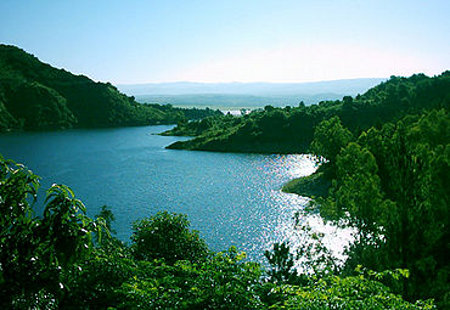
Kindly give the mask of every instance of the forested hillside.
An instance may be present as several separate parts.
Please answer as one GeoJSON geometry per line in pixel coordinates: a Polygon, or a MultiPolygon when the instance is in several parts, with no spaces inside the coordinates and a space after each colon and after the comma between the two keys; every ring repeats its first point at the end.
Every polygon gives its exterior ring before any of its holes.
{"type": "Polygon", "coordinates": [[[255,111],[241,118],[232,118],[228,116],[209,118],[202,121],[181,124],[172,131],[165,134],[188,135],[197,134],[197,138],[189,141],[177,142],[168,147],[176,149],[188,149],[233,152],[299,153],[307,152],[313,138],[315,126],[323,120],[336,116],[340,118],[344,126],[356,135],[373,126],[380,127],[383,123],[397,120],[407,114],[416,113],[434,108],[443,108],[448,109],[450,101],[450,70],[438,76],[428,77],[422,74],[414,75],[408,78],[398,77],[393,77],[355,98],[348,96],[338,101],[323,101],[316,105],[306,106],[301,104],[297,107],[275,108],[267,105],[263,111],[255,111]]]}
{"type": "Polygon", "coordinates": [[[211,115],[220,115],[219,111],[192,109],[182,109],[154,104],[143,105],[136,102],[134,97],[128,97],[118,91],[116,87],[108,83],[95,82],[85,76],[73,74],[62,69],[57,69],[47,64],[40,62],[37,58],[14,46],[0,45],[0,130],[13,129],[38,130],[61,129],[76,127],[88,128],[143,125],[156,124],[173,124],[186,119],[196,119],[211,115]]]}

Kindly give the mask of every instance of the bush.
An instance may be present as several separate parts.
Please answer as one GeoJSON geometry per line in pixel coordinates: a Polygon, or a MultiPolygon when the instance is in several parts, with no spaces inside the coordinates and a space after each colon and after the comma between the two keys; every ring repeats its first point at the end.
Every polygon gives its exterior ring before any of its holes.
{"type": "Polygon", "coordinates": [[[159,212],[154,216],[137,221],[133,225],[133,234],[131,238],[134,244],[132,245],[135,257],[141,260],[164,259],[168,264],[172,264],[179,260],[188,260],[192,262],[199,261],[205,258],[209,252],[206,243],[199,236],[198,232],[194,230],[190,231],[189,228],[190,224],[186,215],[180,214],[173,214],[166,212],[159,212]]]}

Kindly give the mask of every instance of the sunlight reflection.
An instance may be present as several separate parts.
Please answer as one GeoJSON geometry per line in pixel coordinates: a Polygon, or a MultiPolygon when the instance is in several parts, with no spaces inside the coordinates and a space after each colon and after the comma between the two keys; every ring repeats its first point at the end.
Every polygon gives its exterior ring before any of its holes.
{"type": "MultiPolygon", "coordinates": [[[[270,250],[274,242],[288,242],[294,254],[303,243],[311,242],[311,233],[323,233],[324,236],[322,240],[323,244],[331,253],[334,258],[339,262],[343,262],[346,258],[344,251],[347,246],[353,241],[353,236],[354,230],[350,228],[339,228],[329,223],[325,223],[323,219],[317,214],[303,212],[306,205],[310,202],[310,198],[291,194],[285,193],[278,189],[272,189],[270,192],[270,197],[265,197],[265,201],[272,202],[272,206],[278,214],[276,223],[263,227],[264,233],[263,239],[266,245],[266,249],[270,250]],[[300,213],[300,224],[307,224],[312,229],[309,234],[296,225],[294,217],[297,212],[300,213]]],[[[264,162],[264,170],[267,175],[282,184],[292,179],[312,174],[318,168],[316,158],[310,155],[274,155],[266,158],[264,162]]]]}

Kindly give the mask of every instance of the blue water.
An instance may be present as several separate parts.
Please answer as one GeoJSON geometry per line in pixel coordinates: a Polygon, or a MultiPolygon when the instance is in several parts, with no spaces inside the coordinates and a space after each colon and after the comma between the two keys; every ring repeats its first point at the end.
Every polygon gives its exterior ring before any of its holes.
{"type": "Polygon", "coordinates": [[[71,187],[88,208],[88,215],[95,216],[102,205],[109,205],[116,217],[114,227],[119,238],[125,241],[130,239],[132,222],[140,218],[154,214],[159,210],[186,213],[194,229],[199,230],[201,235],[214,251],[224,250],[233,245],[246,252],[253,259],[262,259],[264,250],[268,249],[272,244],[289,238],[292,227],[292,217],[295,211],[303,208],[307,199],[295,195],[282,193],[280,189],[283,183],[295,177],[312,173],[315,168],[314,162],[304,155],[269,155],[239,154],[170,150],[163,148],[173,142],[187,138],[157,136],[153,134],[167,130],[171,126],[150,126],[114,129],[88,130],[75,130],[39,133],[10,133],[0,135],[0,152],[5,157],[23,163],[42,178],[41,183],[45,189],[54,183],[62,183],[71,187]]]}

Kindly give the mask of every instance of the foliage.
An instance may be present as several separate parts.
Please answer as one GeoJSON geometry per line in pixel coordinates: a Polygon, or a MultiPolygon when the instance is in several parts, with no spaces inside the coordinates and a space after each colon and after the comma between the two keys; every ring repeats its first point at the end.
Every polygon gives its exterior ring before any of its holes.
{"type": "Polygon", "coordinates": [[[2,99],[1,89],[0,91],[0,132],[8,130],[10,128],[17,128],[19,125],[16,120],[8,111],[5,106],[4,102],[2,99]]]}
{"type": "Polygon", "coordinates": [[[329,199],[325,202],[324,200],[318,200],[323,206],[321,214],[330,219],[338,220],[345,217],[349,220],[351,225],[355,226],[361,233],[373,235],[378,233],[375,222],[383,217],[385,210],[390,207],[389,201],[384,201],[379,177],[377,176],[378,168],[375,158],[369,150],[360,147],[357,143],[351,142],[345,147],[337,157],[336,162],[337,169],[336,178],[333,182],[330,191],[332,196],[338,199],[329,199]]]}
{"type": "Polygon", "coordinates": [[[165,132],[161,133],[161,135],[174,136],[197,136],[202,134],[206,132],[214,132],[218,131],[223,127],[229,126],[233,126],[240,122],[240,118],[233,117],[230,113],[226,115],[212,116],[206,117],[201,120],[190,122],[185,121],[178,123],[178,125],[172,129],[165,132]]]}
{"type": "Polygon", "coordinates": [[[295,229],[300,232],[299,238],[298,242],[299,246],[296,250],[297,267],[301,271],[300,275],[304,283],[308,283],[310,281],[309,277],[322,277],[339,272],[339,260],[335,257],[324,243],[323,240],[325,236],[324,232],[319,232],[313,229],[308,221],[300,222],[301,214],[309,211],[305,211],[296,213],[294,218],[296,222],[295,229]]]}
{"type": "Polygon", "coordinates": [[[112,224],[115,220],[115,217],[113,213],[109,207],[105,205],[104,204],[101,208],[101,211],[96,216],[96,218],[101,218],[103,221],[104,219],[105,227],[110,233],[116,233],[114,229],[112,229],[112,224]]]}
{"type": "Polygon", "coordinates": [[[145,275],[145,270],[140,262],[135,260],[130,253],[129,249],[122,243],[118,242],[103,242],[100,247],[95,248],[87,258],[78,262],[76,266],[71,266],[63,270],[63,277],[66,284],[69,289],[58,301],[59,307],[63,309],[106,309],[112,306],[116,306],[121,303],[123,298],[118,290],[125,281],[145,275]]]}
{"type": "Polygon", "coordinates": [[[189,231],[189,224],[185,216],[167,213],[160,213],[136,223],[131,245],[127,245],[109,235],[114,217],[111,211],[103,207],[96,222],[85,216],[85,207],[67,186],[54,185],[48,190],[45,210],[41,217],[35,217],[32,210],[39,185],[38,177],[21,165],[0,158],[0,305],[2,309],[157,309],[266,309],[300,308],[321,309],[326,306],[339,306],[345,309],[353,308],[360,305],[380,309],[402,308],[407,309],[432,309],[432,302],[411,304],[390,292],[380,281],[378,273],[367,273],[375,279],[368,280],[365,276],[351,277],[323,276],[318,273],[296,279],[296,272],[292,269],[293,261],[287,246],[277,246],[274,255],[268,254],[274,264],[290,270],[288,276],[278,277],[278,281],[271,281],[260,264],[246,260],[246,256],[232,247],[227,252],[207,254],[205,243],[198,238],[198,233],[189,231]],[[101,236],[102,230],[108,236],[95,243],[91,242],[94,235],[101,236]],[[166,248],[162,243],[180,242],[179,246],[173,244],[166,248]],[[192,245],[182,244],[191,241],[192,245]]]}
{"type": "Polygon", "coordinates": [[[290,248],[288,244],[283,242],[282,244],[276,243],[273,246],[273,253],[267,250],[264,254],[272,268],[268,271],[268,275],[271,281],[275,283],[290,283],[294,281],[298,280],[298,275],[296,270],[294,267],[294,255],[290,252],[290,248]]]}
{"type": "Polygon", "coordinates": [[[23,124],[24,129],[30,129],[37,128],[46,130],[53,129],[61,129],[73,127],[77,121],[75,117],[68,107],[66,99],[60,95],[54,90],[44,86],[36,82],[26,83],[21,84],[7,102],[9,111],[13,116],[23,124]]]}
{"type": "Polygon", "coordinates": [[[85,207],[80,201],[74,198],[74,194],[68,187],[60,185],[53,185],[47,192],[46,206],[42,218],[38,218],[33,215],[31,201],[35,200],[39,185],[37,176],[22,166],[0,158],[0,208],[1,212],[0,221],[0,299],[2,308],[8,308],[13,305],[18,308],[33,308],[42,306],[41,302],[52,304],[54,300],[64,294],[66,287],[61,275],[61,270],[70,266],[76,265],[77,260],[89,254],[92,245],[90,232],[95,230],[96,224],[85,215],[85,207]]]}
{"type": "Polygon", "coordinates": [[[170,105],[148,104],[140,104],[136,102],[134,97],[129,97],[119,92],[116,87],[108,83],[95,82],[82,75],[76,76],[62,69],[57,69],[41,62],[35,57],[14,46],[0,45],[0,130],[14,129],[37,130],[62,129],[74,127],[105,127],[147,125],[154,124],[173,124],[190,119],[197,119],[212,115],[222,115],[221,111],[215,111],[208,109],[189,109],[175,108],[170,105]]]}
{"type": "Polygon", "coordinates": [[[199,236],[198,232],[189,230],[189,222],[186,215],[178,214],[172,214],[166,212],[159,212],[155,215],[149,218],[142,219],[133,224],[133,235],[130,237],[133,242],[133,249],[135,257],[141,260],[164,259],[168,264],[172,264],[181,259],[185,259],[194,262],[204,259],[208,253],[208,249],[205,243],[199,236]]]}
{"type": "MultiPolygon", "coordinates": [[[[296,286],[288,285],[275,288],[275,292],[284,295],[285,299],[281,302],[274,305],[269,309],[309,309],[314,310],[325,309],[370,309],[374,310],[383,309],[435,309],[431,301],[424,302],[420,301],[412,304],[404,300],[398,295],[392,293],[389,288],[378,281],[383,274],[371,272],[372,276],[368,277],[362,274],[348,277],[329,276],[315,280],[311,285],[305,286],[296,286]]],[[[398,274],[405,273],[402,271],[393,274],[398,278],[398,274]]]]}
{"type": "Polygon", "coordinates": [[[147,309],[259,309],[263,306],[257,293],[256,288],[258,287],[261,274],[260,266],[256,263],[241,261],[246,255],[237,253],[235,248],[231,248],[228,252],[215,254],[211,259],[198,263],[192,263],[188,261],[179,261],[172,266],[162,264],[151,270],[152,276],[148,275],[146,279],[131,278],[129,282],[124,283],[119,291],[122,295],[122,302],[119,307],[127,309],[140,307],[147,309]]]}
{"type": "Polygon", "coordinates": [[[247,115],[240,117],[234,117],[234,120],[226,120],[222,117],[210,118],[208,126],[199,122],[192,122],[187,125],[181,124],[171,132],[177,135],[196,135],[195,139],[172,144],[169,148],[232,152],[279,153],[303,153],[307,152],[314,137],[315,126],[325,120],[329,123],[334,116],[339,117],[344,128],[346,128],[356,137],[364,130],[374,127],[379,127],[384,123],[398,120],[408,113],[417,113],[435,108],[448,108],[450,100],[450,70],[434,77],[428,77],[422,74],[414,75],[408,78],[392,77],[387,81],[354,98],[348,97],[340,101],[323,101],[310,106],[301,104],[297,107],[276,108],[268,107],[263,110],[256,110],[247,115]]]}
{"type": "Polygon", "coordinates": [[[350,143],[336,156],[337,174],[329,193],[329,197],[318,201],[322,215],[329,219],[335,220],[345,218],[352,225],[358,228],[358,242],[353,245],[349,252],[348,269],[352,269],[357,264],[362,264],[376,270],[403,268],[410,270],[412,276],[396,287],[406,297],[412,299],[435,297],[443,308],[449,305],[449,287],[450,267],[448,262],[449,218],[449,178],[450,138],[449,133],[450,119],[446,110],[441,109],[418,115],[409,115],[394,124],[388,123],[384,125],[380,129],[372,128],[361,134],[356,143],[350,143]]]}
{"type": "Polygon", "coordinates": [[[346,128],[344,128],[340,120],[337,116],[332,117],[332,118],[324,120],[315,127],[314,135],[314,139],[311,143],[311,149],[314,154],[325,158],[331,161],[333,161],[341,150],[344,147],[351,141],[353,140],[352,133],[346,128]]]}

